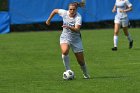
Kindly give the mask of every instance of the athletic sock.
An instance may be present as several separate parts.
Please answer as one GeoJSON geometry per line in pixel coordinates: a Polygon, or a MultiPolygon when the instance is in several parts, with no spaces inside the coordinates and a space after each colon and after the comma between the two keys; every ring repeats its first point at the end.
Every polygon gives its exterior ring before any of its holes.
{"type": "Polygon", "coordinates": [[[62,57],[63,63],[64,65],[66,70],[70,70],[69,59],[69,55],[63,55],[62,53],[62,57]]]}
{"type": "Polygon", "coordinates": [[[117,47],[118,45],[118,36],[114,36],[114,40],[113,38],[114,42],[114,47],[117,47]]]}
{"type": "Polygon", "coordinates": [[[86,67],[86,63],[85,65],[81,66],[81,70],[83,71],[84,78],[90,78],[89,74],[86,67]]]}
{"type": "Polygon", "coordinates": [[[132,42],[132,39],[130,34],[129,32],[127,38],[129,42],[132,42]]]}

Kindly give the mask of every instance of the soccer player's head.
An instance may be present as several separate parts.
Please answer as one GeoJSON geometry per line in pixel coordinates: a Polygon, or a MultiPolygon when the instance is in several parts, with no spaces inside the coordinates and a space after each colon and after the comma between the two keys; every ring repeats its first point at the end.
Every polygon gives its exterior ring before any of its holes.
{"type": "Polygon", "coordinates": [[[70,3],[69,6],[69,12],[71,16],[74,16],[76,14],[77,10],[78,7],[76,3],[70,3]]]}
{"type": "Polygon", "coordinates": [[[76,14],[78,6],[79,7],[84,7],[85,3],[81,2],[72,2],[74,3],[70,3],[69,6],[69,11],[70,15],[74,15],[73,16],[76,14]]]}

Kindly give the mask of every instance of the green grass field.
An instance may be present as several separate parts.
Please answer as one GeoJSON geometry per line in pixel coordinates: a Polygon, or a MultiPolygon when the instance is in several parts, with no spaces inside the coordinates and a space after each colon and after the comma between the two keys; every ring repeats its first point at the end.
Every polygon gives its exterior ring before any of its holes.
{"type": "Polygon", "coordinates": [[[17,33],[13,32],[8,34],[0,35],[0,93],[140,93],[140,41],[139,37],[140,33],[140,29],[130,29],[130,33],[131,33],[134,40],[134,46],[132,50],[128,49],[128,42],[122,31],[120,31],[119,38],[119,42],[118,51],[113,52],[111,49],[113,46],[113,29],[93,30],[85,30],[81,31],[84,49],[85,57],[87,64],[88,69],[90,73],[91,79],[87,80],[83,79],[82,73],[79,66],[76,61],[75,57],[71,51],[70,54],[71,68],[75,73],[75,79],[68,81],[62,79],[62,75],[64,70],[64,67],[61,58],[61,54],[59,46],[59,37],[61,33],[56,31],[48,32],[26,32],[22,33],[22,32],[17,33]]]}

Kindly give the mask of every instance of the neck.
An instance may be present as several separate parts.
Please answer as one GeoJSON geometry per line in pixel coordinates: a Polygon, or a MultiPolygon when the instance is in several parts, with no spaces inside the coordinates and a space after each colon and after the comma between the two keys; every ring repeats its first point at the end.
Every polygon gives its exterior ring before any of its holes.
{"type": "Polygon", "coordinates": [[[75,17],[76,13],[74,14],[69,14],[70,17],[75,17]]]}

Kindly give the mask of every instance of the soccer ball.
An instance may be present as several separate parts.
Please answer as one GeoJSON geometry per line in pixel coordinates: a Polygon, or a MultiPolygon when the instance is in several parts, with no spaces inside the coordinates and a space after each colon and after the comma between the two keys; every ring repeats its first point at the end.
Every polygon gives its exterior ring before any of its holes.
{"type": "Polygon", "coordinates": [[[64,72],[63,75],[63,79],[66,80],[70,80],[74,79],[74,72],[72,70],[68,70],[64,72]]]}

